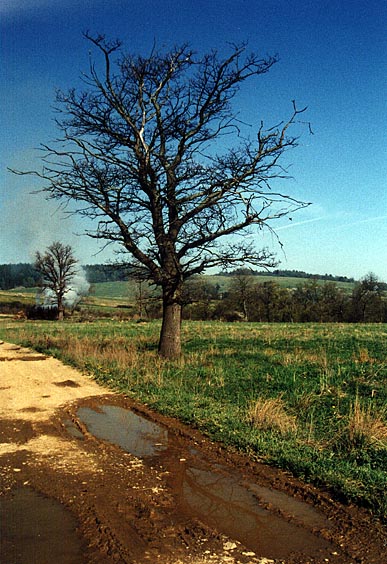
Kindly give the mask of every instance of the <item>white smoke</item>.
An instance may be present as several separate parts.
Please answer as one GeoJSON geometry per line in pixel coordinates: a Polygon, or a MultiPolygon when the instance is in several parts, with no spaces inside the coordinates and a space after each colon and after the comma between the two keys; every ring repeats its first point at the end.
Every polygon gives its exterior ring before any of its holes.
{"type": "Polygon", "coordinates": [[[42,291],[39,292],[36,297],[36,304],[41,307],[47,308],[56,307],[57,305],[57,300],[54,292],[50,289],[47,288],[42,291]]]}
{"type": "Polygon", "coordinates": [[[73,276],[66,291],[64,298],[64,305],[67,307],[72,309],[78,305],[82,298],[88,294],[90,289],[90,285],[86,278],[83,270],[73,276]]]}
{"type": "MultiPolygon", "coordinates": [[[[90,289],[90,285],[86,278],[84,271],[82,270],[72,277],[65,292],[64,299],[63,297],[64,306],[69,309],[73,309],[78,305],[82,298],[88,294],[90,289]]],[[[57,299],[55,293],[52,289],[46,288],[37,294],[36,301],[37,305],[46,308],[57,307],[57,299]]]]}

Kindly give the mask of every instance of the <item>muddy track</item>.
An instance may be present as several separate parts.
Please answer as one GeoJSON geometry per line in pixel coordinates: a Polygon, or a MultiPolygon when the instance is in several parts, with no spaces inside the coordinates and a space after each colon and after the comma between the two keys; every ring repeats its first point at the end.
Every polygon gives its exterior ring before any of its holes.
{"type": "Polygon", "coordinates": [[[116,562],[123,563],[250,563],[321,564],[327,562],[377,564],[384,562],[387,546],[386,529],[367,512],[337,503],[328,493],[304,484],[285,473],[224,450],[195,431],[171,419],[158,415],[122,396],[109,393],[87,377],[55,360],[3,343],[0,347],[0,420],[0,561],[10,564],[26,563],[22,555],[28,553],[31,564],[49,562],[75,564],[116,562]]]}

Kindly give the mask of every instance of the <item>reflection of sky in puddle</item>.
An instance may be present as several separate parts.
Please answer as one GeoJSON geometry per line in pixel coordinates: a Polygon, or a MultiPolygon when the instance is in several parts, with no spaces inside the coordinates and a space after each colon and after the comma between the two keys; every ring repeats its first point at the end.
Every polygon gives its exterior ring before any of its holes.
{"type": "Polygon", "coordinates": [[[78,409],[77,415],[83,422],[91,433],[98,438],[108,441],[116,445],[138,457],[148,457],[157,455],[160,451],[166,448],[168,437],[168,433],[158,425],[147,420],[126,409],[117,406],[103,405],[97,411],[84,407],[78,409]]]}
{"type": "Polygon", "coordinates": [[[240,487],[236,481],[230,477],[214,472],[191,467],[186,468],[182,481],[182,489],[181,494],[184,505],[190,508],[193,513],[201,517],[205,514],[207,523],[218,528],[221,524],[223,531],[251,546],[256,543],[250,540],[257,540],[257,525],[261,532],[267,535],[265,520],[268,515],[264,509],[260,508],[253,496],[244,488],[240,487]]]}
{"type": "MultiPolygon", "coordinates": [[[[247,547],[273,558],[284,558],[294,551],[304,551],[308,546],[313,547],[312,551],[325,546],[325,542],[316,538],[310,531],[291,523],[259,506],[257,499],[249,489],[240,483],[240,476],[234,477],[225,473],[211,471],[188,466],[181,478],[181,495],[184,505],[205,522],[241,542],[247,547]]],[[[267,489],[266,498],[270,498],[270,490],[267,489]]]]}
{"type": "Polygon", "coordinates": [[[306,523],[311,527],[326,527],[327,523],[325,517],[308,504],[301,501],[297,500],[282,492],[260,486],[256,484],[246,483],[245,487],[264,503],[270,504],[279,509],[284,513],[288,513],[297,519],[306,523]]]}
{"type": "Polygon", "coordinates": [[[222,465],[209,463],[200,452],[192,448],[184,451],[176,437],[161,426],[146,419],[126,409],[117,406],[103,405],[97,411],[87,408],[80,408],[77,413],[92,434],[101,439],[106,440],[141,458],[157,458],[164,468],[169,471],[168,482],[182,511],[190,515],[194,515],[208,525],[243,543],[246,547],[272,558],[284,558],[294,551],[307,552],[311,555],[328,544],[324,541],[314,536],[312,532],[291,522],[264,508],[260,503],[267,504],[312,527],[325,527],[329,525],[322,515],[313,508],[283,493],[247,482],[238,471],[232,471],[222,465]]]}

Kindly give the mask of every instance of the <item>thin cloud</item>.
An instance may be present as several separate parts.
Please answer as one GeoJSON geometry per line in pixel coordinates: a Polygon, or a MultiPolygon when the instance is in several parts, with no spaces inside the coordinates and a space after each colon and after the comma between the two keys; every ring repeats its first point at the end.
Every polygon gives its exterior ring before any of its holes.
{"type": "MultiPolygon", "coordinates": [[[[371,217],[350,222],[335,226],[330,228],[330,230],[334,230],[345,229],[350,227],[357,226],[362,224],[373,223],[378,221],[387,220],[387,215],[383,215],[381,216],[371,217]]],[[[311,223],[317,222],[323,220],[333,220],[333,217],[322,216],[322,217],[315,218],[298,222],[294,222],[290,221],[289,224],[276,228],[275,231],[279,231],[289,229],[311,223]]]]}
{"type": "Polygon", "coordinates": [[[275,229],[276,232],[282,230],[293,228],[302,225],[312,223],[326,219],[325,215],[324,217],[320,217],[302,221],[298,222],[290,222],[288,223],[290,224],[284,225],[275,229]]]}

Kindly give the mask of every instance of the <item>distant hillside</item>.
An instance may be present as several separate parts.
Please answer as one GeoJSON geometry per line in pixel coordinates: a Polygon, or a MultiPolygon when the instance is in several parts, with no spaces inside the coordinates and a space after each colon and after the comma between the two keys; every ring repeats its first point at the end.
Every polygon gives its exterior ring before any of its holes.
{"type": "MultiPolygon", "coordinates": [[[[228,285],[230,278],[243,275],[253,276],[264,280],[276,280],[281,286],[288,287],[294,287],[305,280],[314,279],[322,281],[331,281],[347,287],[355,285],[355,279],[342,276],[337,276],[330,274],[311,274],[303,271],[295,270],[275,270],[270,272],[264,271],[258,271],[246,268],[242,268],[231,271],[223,272],[212,275],[205,275],[207,280],[224,285],[228,285]]],[[[34,287],[38,284],[39,278],[39,274],[34,268],[32,264],[24,263],[18,264],[4,264],[0,265],[0,289],[5,290],[21,287],[29,288],[34,287]]],[[[92,284],[97,284],[110,282],[126,282],[130,277],[130,269],[122,265],[107,264],[83,265],[82,267],[88,281],[92,284]]]]}

